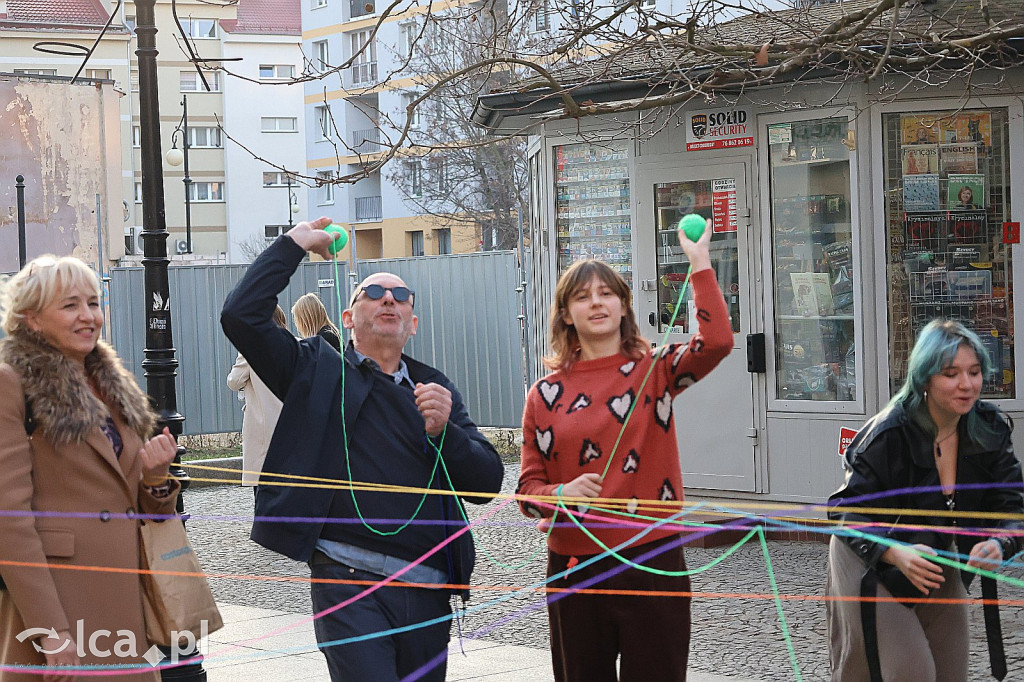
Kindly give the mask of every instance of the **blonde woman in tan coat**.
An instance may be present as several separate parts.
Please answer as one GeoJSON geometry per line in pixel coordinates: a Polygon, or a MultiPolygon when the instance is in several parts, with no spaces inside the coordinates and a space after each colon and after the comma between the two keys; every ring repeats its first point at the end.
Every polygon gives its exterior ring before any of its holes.
{"type": "MultiPolygon", "coordinates": [[[[282,402],[251,369],[247,360],[239,353],[235,362],[227,377],[227,385],[230,390],[238,392],[243,402],[242,445],[242,486],[253,486],[257,484],[282,407],[282,402]]],[[[287,328],[287,321],[283,310],[278,305],[273,315],[274,320],[281,328],[287,328]]]]}
{"type": "Polygon", "coordinates": [[[0,345],[0,510],[0,564],[0,681],[61,681],[75,678],[57,666],[96,665],[138,665],[139,672],[112,679],[158,681],[159,675],[142,657],[150,647],[145,634],[139,570],[139,513],[173,514],[180,485],[167,472],[177,446],[168,430],[153,437],[156,420],[146,397],[111,347],[99,339],[103,322],[97,276],[78,258],[44,256],[34,260],[5,284],[2,309],[2,327],[7,336],[0,345]],[[8,666],[53,666],[43,675],[16,672],[8,666]],[[17,635],[31,629],[33,633],[19,641],[17,635]]]}

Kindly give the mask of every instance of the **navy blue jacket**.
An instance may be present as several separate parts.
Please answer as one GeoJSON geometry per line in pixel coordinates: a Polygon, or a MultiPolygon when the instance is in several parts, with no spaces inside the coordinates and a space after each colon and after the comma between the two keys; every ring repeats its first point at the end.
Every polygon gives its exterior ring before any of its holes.
{"type": "MultiPolygon", "coordinates": [[[[461,500],[450,496],[428,494],[414,522],[395,536],[381,536],[370,531],[359,521],[348,486],[339,483],[337,488],[279,486],[271,482],[295,480],[274,475],[284,474],[342,481],[350,480],[422,488],[449,489],[448,481],[440,466],[434,472],[435,452],[428,446],[411,390],[398,388],[391,377],[358,362],[350,348],[342,357],[320,337],[299,340],[271,320],[278,296],[306,253],[290,237],[282,236],[260,255],[225,301],[220,321],[227,336],[269,388],[284,402],[264,466],[256,506],[257,517],[283,517],[282,521],[256,520],[250,538],[265,547],[299,561],[308,561],[320,536],[412,561],[462,526],[461,500]],[[343,445],[341,416],[343,367],[345,428],[348,439],[348,463],[343,445]],[[298,521],[293,517],[313,517],[321,521],[298,521]]],[[[403,355],[414,383],[436,382],[452,392],[452,407],[442,450],[443,462],[455,490],[483,494],[473,502],[486,501],[500,489],[504,468],[497,453],[471,420],[454,384],[439,371],[403,355]]],[[[365,519],[409,519],[415,511],[418,495],[356,490],[359,509],[365,519]]],[[[436,553],[424,563],[448,572],[454,584],[468,584],[475,555],[471,537],[466,532],[445,551],[436,553]]],[[[370,521],[375,527],[391,531],[396,525],[370,521]]]]}

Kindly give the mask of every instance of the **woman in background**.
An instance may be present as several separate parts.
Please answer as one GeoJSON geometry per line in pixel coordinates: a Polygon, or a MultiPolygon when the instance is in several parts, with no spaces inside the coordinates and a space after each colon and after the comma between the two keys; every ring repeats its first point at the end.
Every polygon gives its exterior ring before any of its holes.
{"type": "MultiPolygon", "coordinates": [[[[243,403],[242,444],[242,459],[243,463],[242,486],[254,486],[258,483],[259,477],[282,407],[282,401],[276,397],[256,373],[252,372],[247,361],[242,355],[238,354],[235,362],[227,377],[227,385],[230,390],[237,391],[243,403]]],[[[282,328],[287,328],[287,322],[284,311],[278,305],[273,314],[274,321],[282,328]]]]}
{"type": "Polygon", "coordinates": [[[305,338],[319,335],[340,353],[341,350],[341,337],[338,328],[329,320],[325,307],[317,295],[312,293],[307,293],[298,299],[292,308],[292,314],[300,337],[305,338]]]}

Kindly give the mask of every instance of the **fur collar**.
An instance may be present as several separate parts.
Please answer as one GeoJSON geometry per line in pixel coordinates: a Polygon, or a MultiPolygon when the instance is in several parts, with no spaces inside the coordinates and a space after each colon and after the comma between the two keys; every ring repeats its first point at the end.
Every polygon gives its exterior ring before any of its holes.
{"type": "Polygon", "coordinates": [[[103,423],[109,414],[108,406],[97,398],[89,386],[89,380],[131,430],[145,442],[153,435],[157,417],[150,407],[149,399],[142,391],[131,374],[125,369],[113,348],[101,339],[95,349],[86,357],[84,369],[47,342],[40,334],[22,328],[0,342],[0,361],[11,365],[21,377],[25,396],[39,429],[57,446],[82,442],[90,431],[103,423]]]}

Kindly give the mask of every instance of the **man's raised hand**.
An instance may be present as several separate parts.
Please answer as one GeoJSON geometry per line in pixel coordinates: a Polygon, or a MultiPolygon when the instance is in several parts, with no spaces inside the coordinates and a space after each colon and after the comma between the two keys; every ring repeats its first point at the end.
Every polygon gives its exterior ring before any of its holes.
{"type": "Polygon", "coordinates": [[[323,229],[332,222],[332,218],[324,217],[311,221],[301,221],[286,233],[299,246],[305,251],[319,255],[326,260],[332,260],[336,257],[329,252],[329,248],[336,236],[326,232],[323,229]]]}

